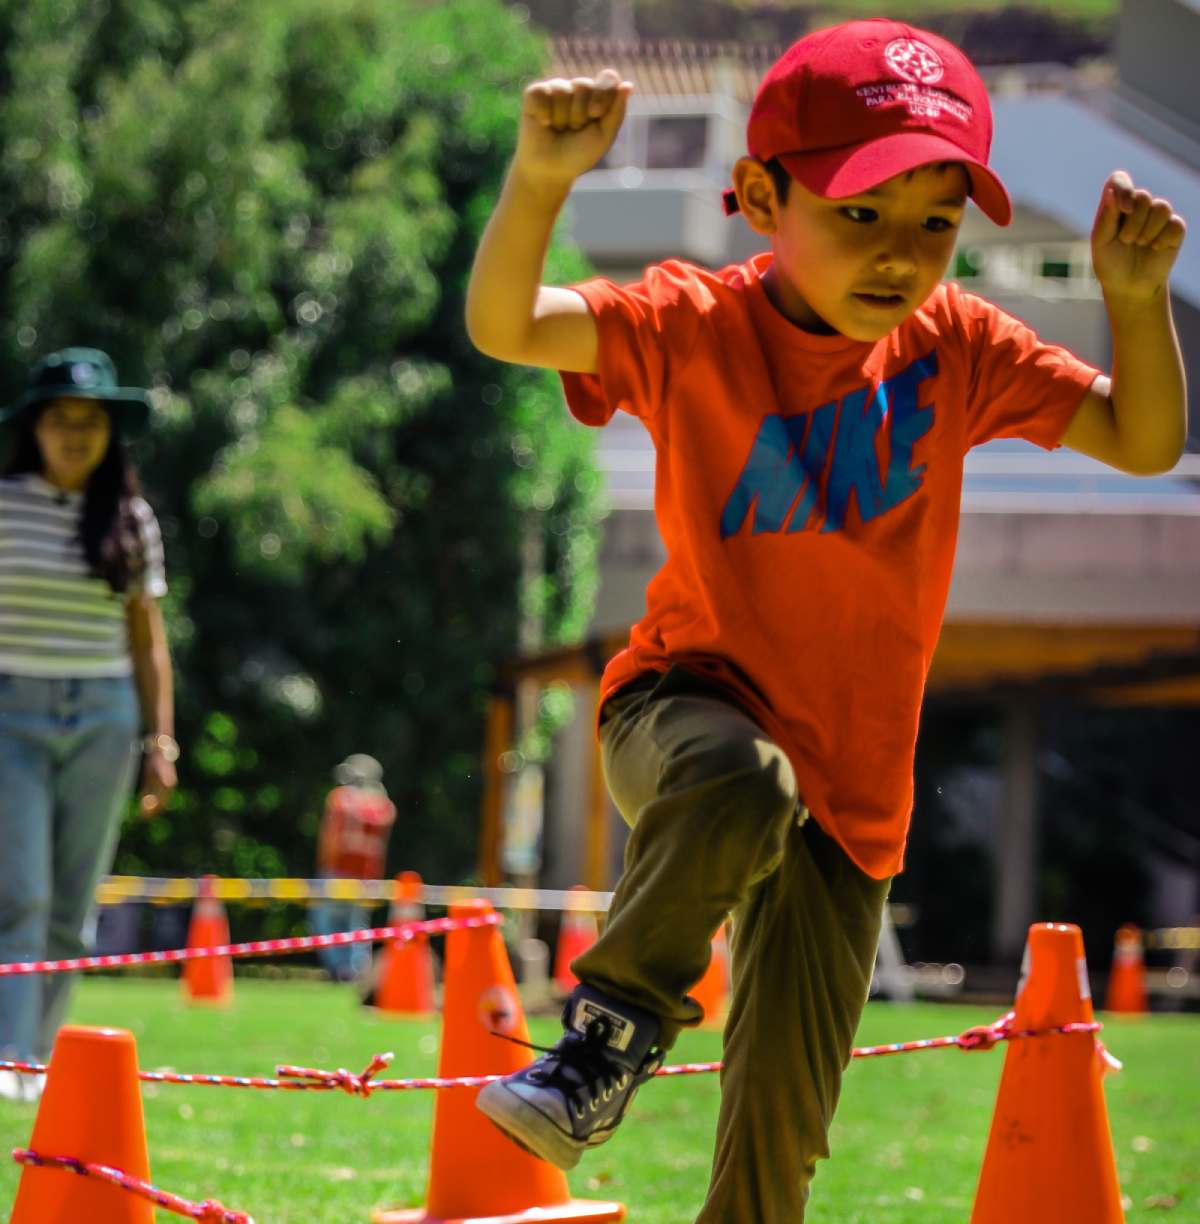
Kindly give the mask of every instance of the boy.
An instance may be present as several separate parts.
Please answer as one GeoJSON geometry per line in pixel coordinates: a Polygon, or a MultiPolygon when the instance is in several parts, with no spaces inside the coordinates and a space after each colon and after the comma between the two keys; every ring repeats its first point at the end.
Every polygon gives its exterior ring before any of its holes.
{"type": "Polygon", "coordinates": [[[1062,443],[1130,473],[1158,473],[1175,465],[1185,438],[1185,388],[1166,282],[1185,230],[1170,206],[1115,172],[1104,185],[1091,242],[1113,332],[1114,374],[1107,378],[986,302],[942,282],[968,196],[1001,226],[1012,216],[1006,190],[986,165],[992,127],[986,89],[966,57],[944,39],[899,23],[872,19],[805,36],[768,71],[755,100],[728,204],[770,241],[771,252],[717,273],[669,261],[623,289],[599,279],[565,290],[538,283],[552,223],[575,177],[595,165],[616,136],[631,87],[607,69],[596,80],[544,81],[526,90],[516,157],[474,263],[466,323],[476,346],[500,359],[560,369],[574,415],[600,426],[620,407],[642,418],[657,446],[656,511],[668,558],[647,591],[647,614],[605,673],[600,732],[607,783],[632,832],[605,934],[573,967],[581,982],[564,1009],[565,1035],[549,1054],[480,1093],[478,1106],[515,1141],[565,1169],[612,1134],[637,1087],[656,1070],[681,1027],[701,1018],[686,990],[703,974],[714,929],[732,912],[734,977],[712,1182],[698,1224],[797,1224],[827,1133],[869,983],[889,880],[900,868],[912,797],[912,762],[923,685],[940,627],[953,559],[965,450],[996,436],[1021,436],[1049,449],[1062,443]]]}

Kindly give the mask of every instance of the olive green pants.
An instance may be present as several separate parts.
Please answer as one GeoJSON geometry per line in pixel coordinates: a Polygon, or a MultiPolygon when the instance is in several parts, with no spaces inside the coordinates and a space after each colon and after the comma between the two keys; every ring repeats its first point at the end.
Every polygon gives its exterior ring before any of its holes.
{"type": "Polygon", "coordinates": [[[609,700],[602,715],[601,737],[604,771],[615,802],[632,830],[604,934],[572,967],[581,980],[660,1016],[665,1046],[673,1043],[681,1027],[698,1023],[702,1010],[686,993],[707,968],[713,933],[732,915],[732,996],[725,1030],[721,1104],[710,1187],[696,1224],[801,1224],[817,1160],[829,1156],[827,1136],[872,974],[888,882],[867,877],[806,815],[788,758],[742,709],[694,674],[676,667],[661,677],[644,678],[609,700]]]}

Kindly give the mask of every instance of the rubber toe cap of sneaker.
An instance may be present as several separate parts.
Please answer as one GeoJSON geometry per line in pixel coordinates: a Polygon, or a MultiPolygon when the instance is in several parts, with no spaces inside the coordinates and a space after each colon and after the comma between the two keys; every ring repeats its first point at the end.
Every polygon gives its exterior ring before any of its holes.
{"type": "Polygon", "coordinates": [[[531,1108],[535,1109],[568,1134],[572,1132],[572,1126],[566,1105],[562,1097],[556,1093],[547,1091],[521,1081],[504,1085],[508,1091],[522,1100],[531,1108]]]}

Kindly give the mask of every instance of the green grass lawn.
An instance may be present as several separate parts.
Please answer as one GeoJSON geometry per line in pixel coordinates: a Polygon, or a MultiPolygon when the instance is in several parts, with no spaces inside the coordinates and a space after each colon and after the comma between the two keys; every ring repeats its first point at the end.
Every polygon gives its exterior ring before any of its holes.
{"type": "MultiPolygon", "coordinates": [[[[152,1173],[157,1185],[196,1198],[212,1196],[269,1224],[351,1224],[380,1204],[419,1204],[425,1188],[432,1093],[387,1093],[360,1102],[341,1093],[289,1093],[147,1085],[144,1090],[152,1173]]],[[[858,1061],[850,1068],[832,1141],[834,1156],[817,1175],[809,1224],[964,1224],[968,1217],[1001,1067],[1002,1052],[965,1054],[951,1050],[858,1061]]],[[[350,990],[315,982],[238,980],[234,1007],[217,1013],[184,1007],[174,982],[92,977],[80,982],[71,1019],[132,1029],[143,1069],[270,1075],[277,1062],[360,1069],[374,1051],[394,1050],[396,1077],[432,1074],[436,1065],[437,1026],[378,1017],[361,1010],[350,990]]],[[[1106,1082],[1119,1173],[1131,1220],[1200,1223],[1200,1017],[1165,1015],[1107,1026],[1104,1039],[1127,1069],[1106,1082]]],[[[687,1224],[700,1204],[707,1178],[717,1103],[715,1075],[654,1082],[641,1091],[634,1111],[613,1143],[588,1156],[569,1180],[576,1195],[619,1199],[628,1206],[630,1224],[687,1224]]],[[[945,1034],[994,1018],[994,1013],[960,1006],[872,1004],[857,1038],[862,1045],[945,1034]]],[[[0,1139],[6,1149],[28,1142],[34,1108],[0,1102],[0,1139]]],[[[689,1032],[673,1052],[672,1061],[709,1061],[720,1057],[719,1035],[689,1032]]],[[[20,1170],[7,1161],[0,1168],[0,1204],[11,1203],[20,1170]]],[[[538,1019],[532,1023],[534,1041],[553,1037],[554,1022],[538,1019]]]]}

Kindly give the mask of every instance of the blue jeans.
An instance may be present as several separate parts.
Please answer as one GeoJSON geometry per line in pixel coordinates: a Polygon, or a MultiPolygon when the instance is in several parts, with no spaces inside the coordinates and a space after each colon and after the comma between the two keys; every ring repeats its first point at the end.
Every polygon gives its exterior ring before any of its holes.
{"type": "MultiPolygon", "coordinates": [[[[44,679],[0,674],[0,963],[73,957],[84,954],[83,929],[91,911],[96,884],[110,866],[138,760],[139,710],[132,678],[44,679]]],[[[0,1058],[46,1059],[66,1010],[72,975],[52,974],[0,978],[0,1058]]]]}
{"type": "MultiPolygon", "coordinates": [[[[370,909],[365,906],[351,901],[325,900],[312,904],[309,923],[315,935],[328,935],[340,932],[364,929],[369,925],[370,909]]],[[[317,948],[318,959],[329,974],[337,981],[349,981],[362,976],[369,970],[371,963],[371,945],[366,943],[317,948]]]]}

